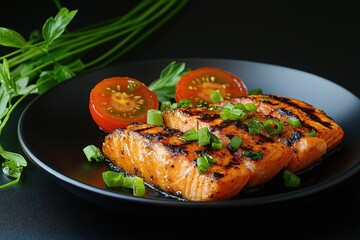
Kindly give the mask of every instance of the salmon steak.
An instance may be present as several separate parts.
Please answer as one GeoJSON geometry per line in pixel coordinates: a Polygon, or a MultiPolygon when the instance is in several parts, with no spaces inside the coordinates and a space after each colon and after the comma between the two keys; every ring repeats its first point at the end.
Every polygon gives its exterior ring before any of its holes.
{"type": "Polygon", "coordinates": [[[183,200],[196,201],[210,201],[231,199],[246,188],[250,189],[265,184],[282,171],[287,170],[295,173],[308,169],[315,164],[327,153],[339,146],[344,136],[344,130],[322,110],[303,101],[278,95],[260,94],[233,98],[219,103],[201,106],[173,108],[165,109],[162,113],[164,125],[159,126],[145,123],[133,123],[126,127],[117,129],[105,136],[102,149],[106,158],[126,173],[143,178],[146,183],[154,188],[183,200]],[[201,145],[196,141],[185,140],[184,135],[190,131],[198,131],[202,129],[207,129],[209,133],[221,142],[221,146],[215,149],[208,145],[201,145]],[[197,160],[203,156],[210,156],[217,161],[209,165],[207,172],[200,172],[197,160]],[[241,142],[235,149],[233,139],[240,139],[241,142]],[[230,111],[229,115],[223,114],[230,111]]]}
{"type": "MultiPolygon", "coordinates": [[[[269,94],[259,94],[257,95],[251,95],[233,98],[229,101],[233,103],[243,103],[241,104],[253,103],[256,107],[257,112],[280,120],[284,122],[288,125],[290,118],[295,118],[299,120],[301,126],[294,129],[291,140],[294,153],[296,156],[293,160],[288,163],[287,169],[292,172],[298,172],[307,168],[314,164],[323,156],[340,145],[344,136],[344,132],[340,125],[338,124],[322,110],[310,104],[300,100],[279,95],[269,94]],[[315,136],[310,136],[312,132],[315,136]]],[[[229,100],[225,100],[219,105],[224,105],[229,100]]]]}
{"type": "Polygon", "coordinates": [[[248,181],[250,177],[250,172],[243,162],[234,157],[232,153],[225,148],[215,150],[205,146],[201,146],[196,142],[188,142],[181,138],[182,131],[164,126],[159,126],[142,123],[143,124],[132,124],[125,128],[117,129],[106,136],[103,145],[102,150],[104,154],[113,164],[129,174],[138,176],[144,179],[146,183],[159,190],[185,200],[198,201],[209,201],[230,199],[240,192],[248,181]],[[199,173],[196,161],[199,156],[208,154],[217,160],[211,165],[206,173],[199,173]]]}
{"type": "MultiPolygon", "coordinates": [[[[289,118],[295,118],[299,120],[301,126],[293,128],[293,131],[287,134],[290,138],[283,143],[292,146],[295,156],[286,167],[286,169],[292,172],[298,172],[306,169],[318,162],[318,160],[326,154],[340,145],[344,136],[344,132],[340,125],[338,124],[322,110],[313,106],[310,104],[300,100],[283,96],[271,94],[258,94],[232,98],[230,101],[233,103],[240,103],[244,104],[253,103],[256,107],[257,112],[270,117],[276,118],[288,125],[289,125],[289,118]],[[315,133],[312,137],[311,133],[315,133]]],[[[220,106],[225,104],[229,101],[225,100],[219,104],[220,106]]]]}
{"type": "MultiPolygon", "coordinates": [[[[234,157],[245,164],[248,168],[250,170],[251,176],[246,185],[247,188],[251,188],[265,183],[271,179],[283,169],[288,164],[291,159],[292,149],[287,145],[275,140],[272,138],[263,134],[250,134],[245,123],[240,121],[224,121],[220,116],[220,109],[211,110],[205,107],[189,107],[185,108],[181,108],[165,110],[163,113],[164,124],[172,128],[178,129],[182,131],[186,131],[192,128],[198,129],[206,127],[223,142],[223,146],[229,148],[228,146],[231,140],[235,136],[239,137],[243,140],[242,147],[233,152],[234,157]],[[261,152],[263,156],[259,159],[252,159],[243,154],[244,151],[257,152],[261,152]]],[[[254,117],[259,114],[253,113],[251,117],[254,117]]]]}

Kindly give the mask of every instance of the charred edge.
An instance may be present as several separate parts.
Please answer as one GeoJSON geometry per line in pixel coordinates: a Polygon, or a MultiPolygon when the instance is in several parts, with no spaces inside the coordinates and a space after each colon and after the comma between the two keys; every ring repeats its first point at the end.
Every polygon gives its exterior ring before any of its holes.
{"type": "Polygon", "coordinates": [[[292,137],[291,138],[284,141],[284,144],[288,146],[292,145],[301,139],[304,136],[299,132],[295,131],[292,133],[292,137]]]}
{"type": "Polygon", "coordinates": [[[184,148],[183,146],[168,144],[164,144],[164,145],[171,153],[176,154],[185,154],[186,156],[187,152],[184,148]]]}
{"type": "Polygon", "coordinates": [[[224,174],[218,173],[219,172],[214,172],[213,174],[213,178],[216,180],[218,180],[224,177],[224,174]]]}
{"type": "MultiPolygon", "coordinates": [[[[285,103],[291,106],[299,109],[303,112],[307,114],[309,118],[316,122],[317,122],[324,126],[328,128],[332,128],[332,124],[329,122],[322,121],[318,116],[314,114],[316,110],[312,105],[309,105],[309,108],[300,106],[292,101],[292,99],[285,97],[280,97],[272,95],[269,95],[270,97],[274,99],[285,103]]],[[[326,116],[327,116],[324,112],[323,114],[326,116]]]]}
{"type": "Polygon", "coordinates": [[[210,126],[209,129],[210,132],[213,132],[217,130],[220,130],[232,124],[233,124],[234,121],[224,121],[222,122],[218,125],[210,126]]]}
{"type": "Polygon", "coordinates": [[[282,115],[288,117],[298,117],[295,115],[291,112],[282,108],[277,108],[276,110],[282,115]]]}
{"type": "Polygon", "coordinates": [[[210,122],[214,120],[219,118],[221,116],[218,114],[214,114],[204,113],[206,114],[201,114],[199,119],[202,121],[206,122],[210,122]]]}

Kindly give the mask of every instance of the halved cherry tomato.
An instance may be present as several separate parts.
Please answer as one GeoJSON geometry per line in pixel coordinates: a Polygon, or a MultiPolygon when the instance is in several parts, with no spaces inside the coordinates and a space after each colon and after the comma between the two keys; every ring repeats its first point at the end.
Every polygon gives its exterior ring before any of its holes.
{"type": "Polygon", "coordinates": [[[112,77],[103,80],[96,84],[90,92],[89,105],[90,113],[94,121],[102,130],[108,133],[113,131],[114,129],[124,127],[133,122],[146,122],[148,109],[158,109],[159,103],[157,94],[151,90],[143,83],[135,79],[127,77],[112,77]]]}
{"type": "Polygon", "coordinates": [[[229,72],[219,68],[207,67],[201,67],[203,68],[194,69],[189,72],[181,77],[178,82],[176,86],[175,93],[175,100],[178,102],[183,99],[187,99],[191,102],[193,106],[203,102],[212,103],[210,96],[215,90],[219,90],[224,100],[225,99],[229,99],[233,97],[244,96],[248,95],[248,91],[246,86],[242,80],[238,77],[234,75],[229,72]]]}

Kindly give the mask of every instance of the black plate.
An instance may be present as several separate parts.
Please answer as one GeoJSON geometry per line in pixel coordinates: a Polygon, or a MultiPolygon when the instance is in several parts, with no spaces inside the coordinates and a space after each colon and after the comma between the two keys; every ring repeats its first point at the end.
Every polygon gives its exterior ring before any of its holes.
{"type": "Polygon", "coordinates": [[[55,178],[59,184],[76,195],[86,200],[107,208],[120,211],[139,209],[146,211],[168,208],[170,213],[175,209],[187,210],[212,209],[230,210],[269,205],[303,197],[328,188],[341,182],[360,170],[360,146],[359,142],[360,130],[360,100],[347,90],[321,77],[301,71],[274,65],[247,61],[223,59],[159,59],[150,61],[133,62],[112,66],[76,77],[54,88],[31,102],[21,115],[18,127],[18,134],[22,148],[29,158],[37,165],[55,178]],[[178,62],[184,61],[188,67],[193,68],[208,66],[223,68],[240,77],[250,89],[257,87],[262,88],[265,93],[279,94],[303,100],[323,110],[344,128],[345,136],[340,149],[332,153],[310,170],[301,174],[301,186],[297,188],[285,188],[283,182],[280,177],[276,177],[267,184],[255,191],[244,191],[232,200],[213,202],[191,202],[181,201],[164,195],[149,188],[146,197],[135,197],[130,193],[107,190],[100,174],[110,168],[106,162],[98,163],[87,161],[82,151],[83,147],[93,143],[100,147],[105,134],[94,124],[88,110],[88,99],[91,88],[99,81],[105,78],[117,75],[133,77],[145,82],[149,83],[158,77],[162,69],[174,60],[178,62]]]}

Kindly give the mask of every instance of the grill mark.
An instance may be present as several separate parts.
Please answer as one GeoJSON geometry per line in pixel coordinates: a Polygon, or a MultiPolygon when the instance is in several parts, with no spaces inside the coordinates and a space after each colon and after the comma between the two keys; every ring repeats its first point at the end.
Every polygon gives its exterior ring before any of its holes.
{"type": "Polygon", "coordinates": [[[282,108],[276,108],[277,111],[282,115],[288,117],[296,117],[296,115],[295,115],[291,112],[282,108]]]}
{"type": "Polygon", "coordinates": [[[214,172],[213,174],[213,178],[216,180],[218,180],[224,177],[224,174],[218,173],[219,172],[214,172]]]}
{"type": "Polygon", "coordinates": [[[157,126],[149,126],[149,127],[141,129],[133,130],[138,133],[144,137],[150,140],[152,140],[159,141],[174,135],[175,134],[181,132],[177,129],[174,129],[166,126],[162,126],[161,130],[156,132],[157,133],[148,133],[148,131],[154,128],[159,127],[157,126]]]}
{"type": "Polygon", "coordinates": [[[240,163],[237,159],[233,157],[225,167],[227,169],[233,168],[234,167],[240,165],[240,163]]]}
{"type": "Polygon", "coordinates": [[[215,113],[204,113],[204,109],[203,108],[197,109],[187,108],[189,109],[184,109],[178,110],[185,114],[192,116],[196,116],[199,115],[199,120],[206,122],[209,122],[219,118],[220,116],[219,114],[215,113]]]}
{"type": "Polygon", "coordinates": [[[187,151],[185,150],[183,146],[168,144],[164,144],[165,147],[171,152],[175,154],[181,154],[181,153],[185,155],[187,155],[187,151]]]}
{"type": "Polygon", "coordinates": [[[232,122],[234,121],[224,121],[219,124],[220,125],[209,126],[209,131],[212,132],[217,131],[215,130],[220,130],[234,123],[232,122]]]}
{"type": "Polygon", "coordinates": [[[199,118],[202,121],[206,122],[210,122],[214,120],[219,118],[221,116],[218,114],[212,114],[204,113],[206,114],[201,114],[199,118]]]}
{"type": "Polygon", "coordinates": [[[291,138],[286,140],[286,145],[291,145],[295,143],[300,140],[303,136],[300,132],[295,131],[292,133],[292,137],[291,138]]]}
{"type": "Polygon", "coordinates": [[[311,119],[314,121],[319,123],[324,126],[328,128],[332,128],[332,124],[328,122],[322,121],[319,117],[314,114],[315,110],[316,109],[310,108],[308,108],[300,106],[292,101],[292,99],[285,97],[280,97],[272,95],[269,95],[269,98],[270,97],[281,102],[288,104],[288,105],[299,109],[303,112],[311,119]]]}

